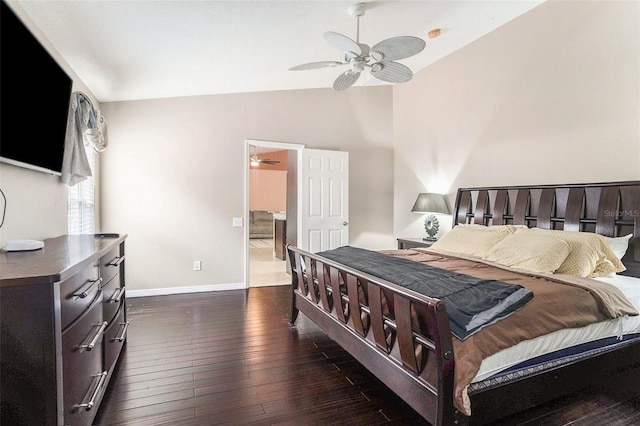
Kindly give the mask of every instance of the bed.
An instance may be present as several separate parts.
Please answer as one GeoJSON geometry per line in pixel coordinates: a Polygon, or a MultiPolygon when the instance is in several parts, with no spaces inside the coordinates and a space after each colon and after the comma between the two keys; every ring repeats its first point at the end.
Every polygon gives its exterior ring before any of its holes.
{"type": "Polygon", "coordinates": [[[610,183],[462,188],[456,194],[453,229],[429,249],[390,250],[377,252],[345,247],[314,254],[289,245],[287,249],[292,271],[291,324],[300,311],[433,425],[488,424],[506,416],[571,393],[618,374],[640,371],[640,214],[640,181],[610,183]],[[496,291],[509,293],[494,306],[464,320],[466,308],[443,293],[423,294],[414,285],[427,283],[430,291],[469,280],[476,280],[467,285],[475,300],[480,282],[501,285],[496,291]],[[531,267],[530,258],[511,260],[510,254],[528,253],[530,242],[544,259],[531,267]],[[547,235],[565,242],[547,250],[547,235]],[[511,310],[495,312],[505,306],[520,293],[511,310]],[[580,270],[593,257],[596,263],[580,270]],[[436,274],[445,272],[447,282],[436,274]],[[478,317],[485,322],[478,326],[478,317]]]}

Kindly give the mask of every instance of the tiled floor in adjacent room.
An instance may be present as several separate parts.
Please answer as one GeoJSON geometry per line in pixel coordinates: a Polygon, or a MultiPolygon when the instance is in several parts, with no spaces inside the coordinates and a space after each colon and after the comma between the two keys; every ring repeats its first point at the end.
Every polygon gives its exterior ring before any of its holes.
{"type": "Polygon", "coordinates": [[[290,275],[286,272],[286,261],[278,259],[275,255],[274,250],[274,243],[273,239],[249,239],[250,263],[250,287],[257,287],[289,284],[291,281],[290,275]]]}

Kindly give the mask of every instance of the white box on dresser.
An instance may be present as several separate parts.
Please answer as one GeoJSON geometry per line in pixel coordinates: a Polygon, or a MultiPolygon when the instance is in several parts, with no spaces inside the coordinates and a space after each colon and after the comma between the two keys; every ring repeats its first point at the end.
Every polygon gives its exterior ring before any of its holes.
{"type": "Polygon", "coordinates": [[[125,282],[125,236],[95,237],[91,235],[73,235],[47,239],[42,249],[30,251],[0,253],[0,408],[2,423],[21,425],[91,425],[117,362],[127,332],[125,282]]]}

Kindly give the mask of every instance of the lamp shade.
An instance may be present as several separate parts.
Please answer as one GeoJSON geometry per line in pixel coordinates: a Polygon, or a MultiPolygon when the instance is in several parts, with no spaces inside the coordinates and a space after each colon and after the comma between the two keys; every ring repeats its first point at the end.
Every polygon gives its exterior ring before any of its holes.
{"type": "Polygon", "coordinates": [[[450,211],[446,202],[445,196],[441,194],[427,193],[420,193],[417,198],[415,202],[411,211],[419,213],[439,213],[450,214],[450,211]]]}

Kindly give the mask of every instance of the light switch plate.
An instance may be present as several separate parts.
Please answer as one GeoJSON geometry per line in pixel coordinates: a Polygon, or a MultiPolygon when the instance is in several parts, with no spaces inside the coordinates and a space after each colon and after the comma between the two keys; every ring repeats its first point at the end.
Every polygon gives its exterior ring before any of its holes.
{"type": "Polygon", "coordinates": [[[243,225],[243,218],[241,217],[234,217],[233,220],[233,227],[242,227],[243,225]]]}

